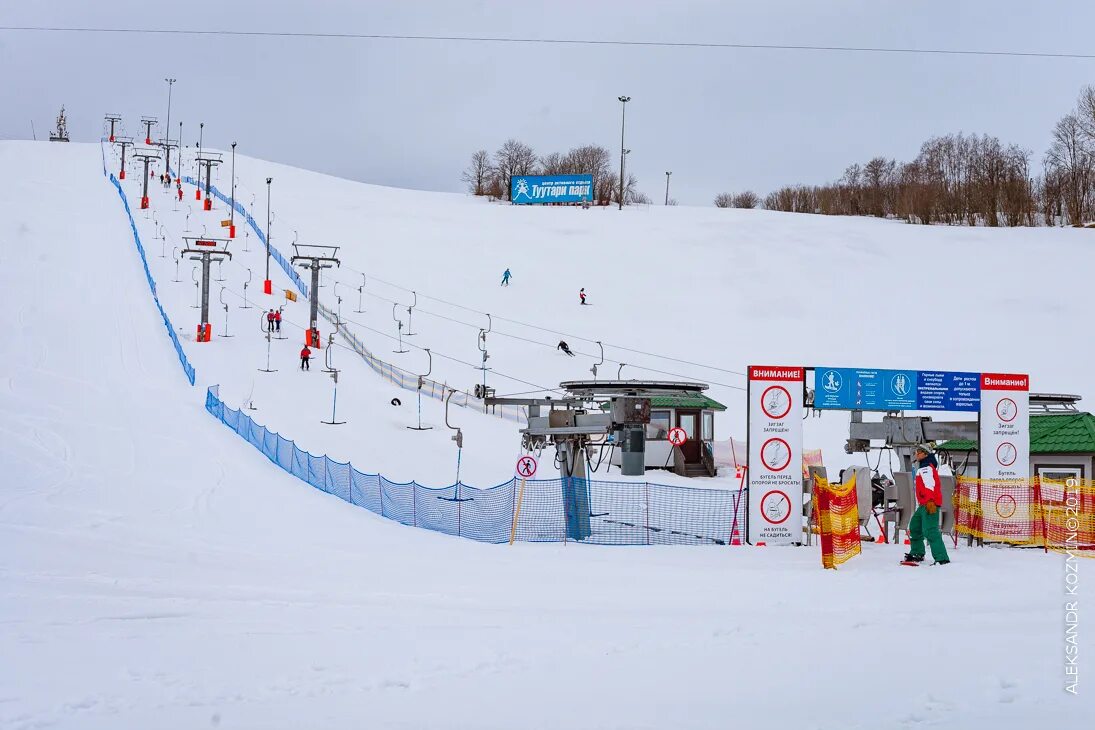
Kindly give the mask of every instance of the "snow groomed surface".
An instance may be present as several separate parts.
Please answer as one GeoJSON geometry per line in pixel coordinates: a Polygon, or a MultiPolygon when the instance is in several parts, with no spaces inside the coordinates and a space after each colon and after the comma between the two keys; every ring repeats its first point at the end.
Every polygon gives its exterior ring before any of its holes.
{"type": "MultiPolygon", "coordinates": [[[[329,386],[291,368],[298,342],[274,344],[279,380],[249,382],[259,361],[260,338],[187,345],[192,284],[172,282],[173,261],[147,252],[161,299],[202,379],[200,391],[180,379],[178,358],[149,299],[142,266],[113,190],[101,180],[96,146],[0,143],[0,168],[21,171],[20,183],[0,189],[0,300],[11,317],[15,335],[0,339],[0,455],[0,726],[13,728],[222,727],[646,728],[778,724],[790,727],[1076,727],[1091,714],[1090,698],[1064,693],[1064,558],[1035,551],[956,548],[948,567],[908,572],[897,565],[903,546],[870,545],[837,572],[822,572],[816,550],[669,547],[631,550],[557,544],[487,545],[395,524],[311,488],[264,460],[204,410],[205,387],[213,375],[232,380],[233,407],[249,394],[268,426],[300,425],[299,446],[327,443],[348,458],[362,453],[387,473],[405,468],[441,480],[453,470],[448,434],[403,442],[409,414],[380,408],[396,389],[370,374],[349,387],[347,413],[356,420],[353,437],[322,431],[329,386]]],[[[424,208],[440,212],[420,225],[446,228],[463,204],[403,191],[387,191],[324,179],[333,198],[323,225],[340,225],[341,186],[358,198],[382,197],[394,216],[402,198],[415,201],[400,235],[422,236],[414,221],[424,208]]],[[[466,459],[476,480],[512,463],[512,422],[470,418],[463,424],[494,458],[466,459]]],[[[925,251],[960,238],[978,255],[985,240],[1019,241],[1021,235],[900,228],[894,236],[925,251]]],[[[764,215],[765,228],[826,243],[811,266],[844,250],[821,222],[764,215]]],[[[478,219],[485,238],[508,212],[468,205],[462,223],[478,219]]],[[[1060,327],[1078,315],[1041,290],[1022,302],[1034,314],[1057,302],[1060,327]]],[[[1062,248],[1076,267],[1088,265],[1091,253],[1065,244],[1039,253],[1049,265],[1062,248]]],[[[828,359],[838,356],[847,338],[833,333],[808,343],[828,359]]],[[[164,196],[153,203],[175,237],[184,223],[164,196]]],[[[842,222],[845,237],[870,237],[878,222],[842,222]]],[[[675,226],[713,222],[705,211],[677,210],[675,226]]],[[[1041,371],[1064,381],[1072,362],[1055,356],[1041,371]]],[[[920,354],[943,367],[956,360],[933,348],[920,354]]],[[[533,380],[558,364],[527,359],[533,380]]],[[[152,221],[133,215],[147,245],[152,221]]],[[[401,273],[381,252],[375,267],[401,273]]],[[[437,423],[441,414],[426,403],[423,419],[437,423]]],[[[751,256],[756,267],[769,256],[761,246],[751,256]]],[[[247,313],[232,306],[233,327],[247,313]]],[[[1080,656],[1092,655],[1086,631],[1080,656]]],[[[1032,232],[1043,243],[1058,232],[1032,232]]],[[[1020,322],[1021,306],[1004,313],[1020,322]]],[[[1022,358],[1049,357],[1029,348],[1022,358]]],[[[498,362],[514,357],[499,346],[498,362]]]]}

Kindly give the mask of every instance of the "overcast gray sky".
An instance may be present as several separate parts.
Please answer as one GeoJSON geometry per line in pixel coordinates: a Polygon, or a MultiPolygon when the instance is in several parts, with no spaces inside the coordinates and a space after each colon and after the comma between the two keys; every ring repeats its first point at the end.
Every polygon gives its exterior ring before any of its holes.
{"type": "MultiPolygon", "coordinates": [[[[224,147],[236,139],[240,152],[369,182],[434,190],[461,190],[459,176],[472,150],[494,149],[512,135],[544,152],[597,142],[619,153],[620,94],[629,94],[627,134],[630,166],[642,189],[661,201],[666,170],[672,170],[672,195],[687,204],[709,204],[717,191],[753,188],[762,194],[783,183],[827,181],[839,176],[846,164],[879,155],[910,159],[927,136],[950,131],[987,132],[1031,149],[1038,168],[1054,122],[1070,109],[1082,85],[1095,82],[1095,60],[1074,60],[750,50],[522,45],[450,42],[121,35],[0,31],[0,138],[30,138],[33,118],[40,139],[48,132],[60,103],[67,105],[73,139],[97,140],[105,112],[121,112],[133,133],[140,115],[166,116],[168,75],[176,78],[171,120],[184,122],[184,143],[196,142],[199,121],[205,122],[207,144],[224,147]]],[[[462,2],[357,0],[180,2],[57,0],[30,2],[3,1],[0,24],[532,37],[1089,52],[1095,3],[1016,0],[807,0],[462,2]]]]}

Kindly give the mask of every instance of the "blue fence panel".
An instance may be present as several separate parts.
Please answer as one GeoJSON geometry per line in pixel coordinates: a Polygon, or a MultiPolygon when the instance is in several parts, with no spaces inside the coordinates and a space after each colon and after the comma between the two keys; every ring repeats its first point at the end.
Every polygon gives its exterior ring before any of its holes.
{"type": "Polygon", "coordinates": [[[432,489],[413,483],[413,488],[416,516],[416,526],[453,535],[458,535],[458,526],[457,511],[462,503],[457,501],[457,489],[455,485],[438,489],[432,489]]]}
{"type": "Polygon", "coordinates": [[[351,466],[347,463],[341,463],[327,458],[326,465],[326,477],[327,487],[325,491],[346,501],[351,503],[351,466]]]}
{"type": "Polygon", "coordinates": [[[105,153],[101,143],[101,149],[104,173],[115,188],[122,202],[131,227],[131,230],[154,302],[178,356],[184,372],[190,384],[194,386],[196,379],[196,371],[187,358],[174,327],[159,300],[155,281],[151,274],[144,249],[126,196],[119,182],[113,174],[108,174],[105,165],[105,153]]]}
{"type": "Polygon", "coordinates": [[[535,542],[562,542],[579,536],[582,542],[609,545],[677,544],[700,545],[729,545],[734,524],[744,533],[746,500],[744,492],[631,482],[565,479],[551,479],[520,482],[513,479],[485,490],[462,484],[439,488],[426,487],[413,482],[395,483],[379,475],[362,473],[350,465],[307,453],[288,440],[260,425],[243,412],[226,407],[220,399],[217,385],[207,389],[206,410],[257,448],[277,465],[314,487],[400,523],[485,542],[500,543],[508,541],[513,530],[517,540],[535,542]]]}
{"type": "Polygon", "coordinates": [[[410,526],[421,525],[421,517],[418,513],[417,495],[414,483],[394,483],[381,476],[379,479],[384,516],[410,526]]]}
{"type": "Polygon", "coordinates": [[[351,503],[363,507],[377,514],[382,514],[380,479],[379,475],[370,475],[351,468],[351,503]]]}

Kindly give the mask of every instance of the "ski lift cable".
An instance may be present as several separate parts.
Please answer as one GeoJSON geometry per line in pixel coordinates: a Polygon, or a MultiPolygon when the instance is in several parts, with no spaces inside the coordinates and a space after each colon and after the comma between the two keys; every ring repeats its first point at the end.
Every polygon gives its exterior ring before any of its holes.
{"type": "MultiPolygon", "coordinates": [[[[633,353],[640,354],[712,370],[746,377],[744,372],[672,357],[628,347],[601,340],[607,346],[633,353]]],[[[595,344],[597,340],[528,323],[499,315],[492,315],[500,320],[512,323],[517,325],[595,344]]],[[[480,315],[486,315],[487,313],[470,307],[424,293],[418,292],[419,296],[480,315]]],[[[376,281],[410,293],[411,289],[359,271],[347,265],[344,267],[376,281]]],[[[446,317],[416,307],[416,311],[441,317],[446,317]]],[[[478,327],[467,323],[461,323],[469,326],[478,327]]]]}
{"type": "MultiPolygon", "coordinates": [[[[745,374],[735,371],[707,366],[675,358],[671,358],[609,344],[610,347],[651,356],[656,358],[669,360],[734,374],[745,374]]],[[[556,345],[495,329],[493,334],[548,348],[555,349],[556,345]]],[[[436,313],[419,307],[415,311],[473,329],[482,329],[477,325],[436,313]]],[[[695,376],[666,371],[632,362],[627,364],[637,369],[660,374],[683,378],[694,378],[695,376]]],[[[579,350],[572,350],[577,354],[620,365],[622,361],[607,358],[599,353],[597,355],[579,350]]],[[[744,387],[737,385],[713,381],[705,379],[709,384],[741,391],[746,391],[744,387]]],[[[371,296],[388,303],[399,304],[399,302],[371,292],[366,292],[371,296]]],[[[522,325],[549,332],[555,331],[530,325],[522,325]]],[[[514,321],[498,315],[491,315],[503,320],[514,321]]],[[[599,341],[577,337],[582,340],[595,343],[599,341]]],[[[565,333],[555,332],[564,336],[576,337],[565,333]]],[[[422,293],[423,298],[436,299],[422,293]]],[[[485,316],[487,312],[477,312],[485,316]]],[[[469,311],[476,311],[465,307],[469,311]]]]}

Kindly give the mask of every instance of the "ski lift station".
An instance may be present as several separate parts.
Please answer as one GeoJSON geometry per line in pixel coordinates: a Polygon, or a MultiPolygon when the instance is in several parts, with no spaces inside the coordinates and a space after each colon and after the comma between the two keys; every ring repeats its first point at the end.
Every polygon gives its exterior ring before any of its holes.
{"type": "MultiPolygon", "coordinates": [[[[1045,480],[1062,481],[1069,479],[1090,479],[1095,470],[1095,415],[1079,410],[1076,405],[1081,398],[1077,395],[1032,393],[1030,397],[1030,434],[1029,473],[1045,480]]],[[[947,452],[952,462],[965,476],[978,477],[978,439],[970,438],[945,441],[938,448],[947,452]]]]}

